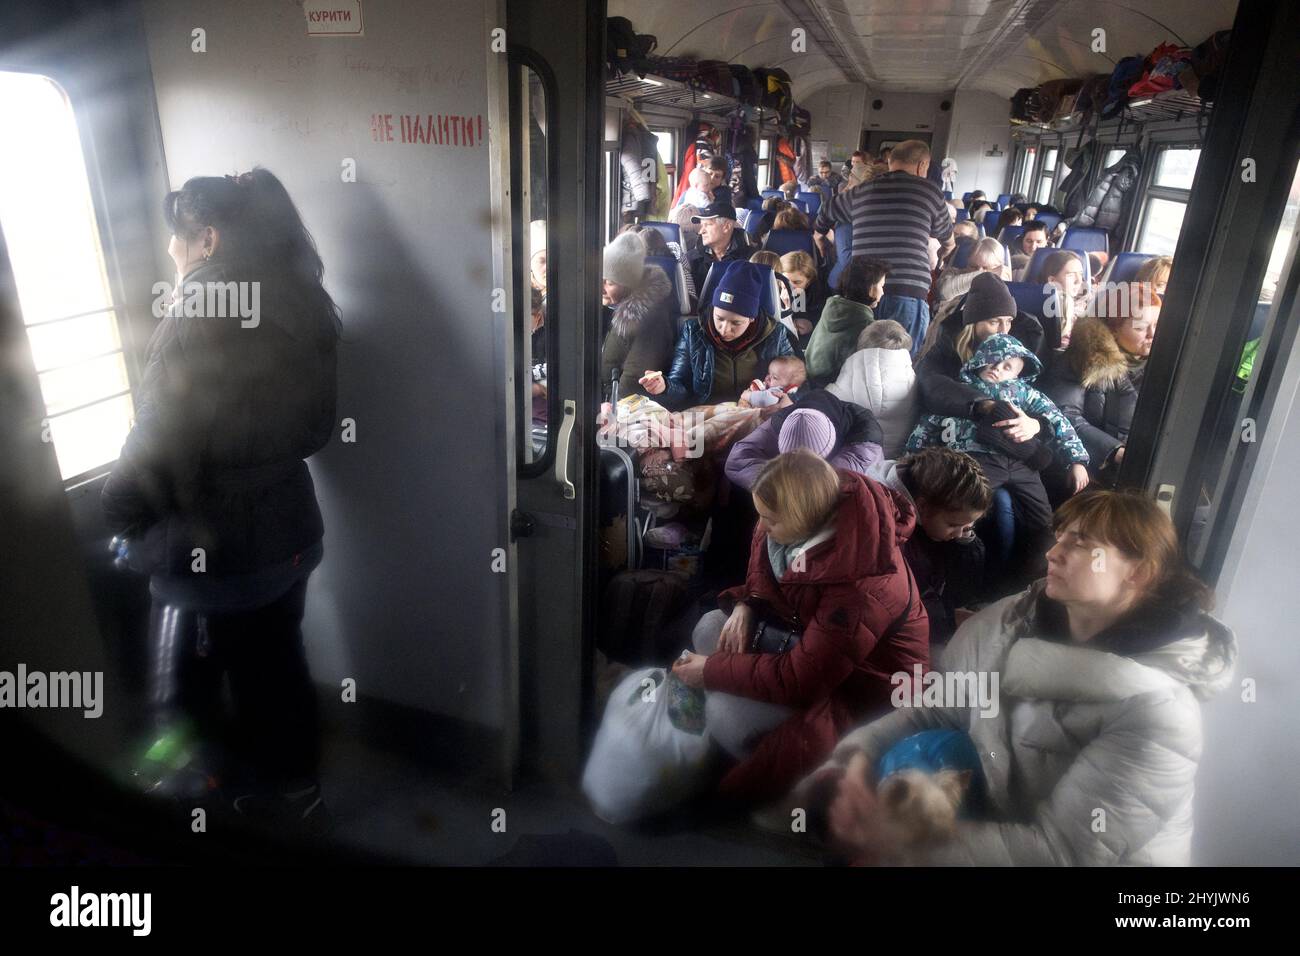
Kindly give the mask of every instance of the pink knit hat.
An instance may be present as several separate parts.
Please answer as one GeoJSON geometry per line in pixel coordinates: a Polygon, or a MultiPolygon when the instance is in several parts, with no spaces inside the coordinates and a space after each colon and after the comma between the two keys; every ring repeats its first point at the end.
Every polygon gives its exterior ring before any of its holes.
{"type": "Polygon", "coordinates": [[[828,417],[821,412],[813,409],[795,409],[789,415],[781,427],[778,436],[778,448],[781,453],[802,449],[807,449],[824,458],[829,456],[834,447],[836,437],[834,427],[828,417]]]}

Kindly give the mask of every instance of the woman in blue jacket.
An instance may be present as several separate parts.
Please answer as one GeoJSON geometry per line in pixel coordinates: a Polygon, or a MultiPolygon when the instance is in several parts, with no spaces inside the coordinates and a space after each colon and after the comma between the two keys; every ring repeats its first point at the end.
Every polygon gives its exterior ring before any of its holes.
{"type": "Polygon", "coordinates": [[[749,262],[731,261],[719,281],[708,304],[702,304],[700,318],[687,321],[680,334],[668,377],[649,369],[639,382],[651,396],[656,396],[671,410],[738,400],[753,380],[765,378],[770,362],[779,356],[795,354],[785,329],[762,307],[763,293],[770,284],[770,268],[749,262]]]}

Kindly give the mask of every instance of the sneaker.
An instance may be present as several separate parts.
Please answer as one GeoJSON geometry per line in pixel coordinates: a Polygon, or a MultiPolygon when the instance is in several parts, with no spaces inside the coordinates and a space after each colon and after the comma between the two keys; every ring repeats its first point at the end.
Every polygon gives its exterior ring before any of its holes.
{"type": "Polygon", "coordinates": [[[212,768],[211,754],[206,755],[188,723],[181,722],[166,729],[152,742],[131,772],[131,779],[140,790],[148,795],[186,803],[200,802],[215,795],[220,789],[219,775],[212,768]]]}

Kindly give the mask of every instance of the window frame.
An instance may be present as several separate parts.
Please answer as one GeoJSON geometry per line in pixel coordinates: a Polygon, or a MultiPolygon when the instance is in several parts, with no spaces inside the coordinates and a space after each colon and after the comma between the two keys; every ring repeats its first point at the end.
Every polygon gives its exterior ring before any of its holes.
{"type": "Polygon", "coordinates": [[[651,133],[656,135],[665,134],[669,137],[669,147],[668,154],[671,160],[665,164],[668,180],[668,191],[670,197],[675,195],[678,181],[678,167],[676,158],[679,154],[679,143],[680,131],[670,126],[649,126],[651,133]]]}
{"type": "Polygon", "coordinates": [[[756,178],[758,187],[760,191],[771,188],[771,172],[775,143],[773,137],[759,136],[756,146],[756,152],[758,156],[756,167],[756,178]],[[767,156],[763,157],[764,146],[767,151],[767,156]]]}
{"type": "Polygon", "coordinates": [[[1009,190],[1011,194],[1024,194],[1028,199],[1029,189],[1034,179],[1034,172],[1041,156],[1038,140],[1022,140],[1019,145],[1012,172],[1012,179],[1009,190]],[[1025,160],[1032,152],[1033,158],[1029,165],[1029,169],[1025,170],[1025,160]]]}
{"type": "Polygon", "coordinates": [[[1142,198],[1141,205],[1133,219],[1125,247],[1139,252],[1138,243],[1149,220],[1152,200],[1157,199],[1178,203],[1184,206],[1184,222],[1193,189],[1154,185],[1155,173],[1161,154],[1173,150],[1203,150],[1203,144],[1198,140],[1189,140],[1184,135],[1174,139],[1151,139],[1144,151],[1143,172],[1140,178],[1138,195],[1142,198]]]}
{"type": "MultiPolygon", "coordinates": [[[[130,304],[126,295],[119,253],[113,241],[105,185],[95,157],[95,134],[90,119],[91,110],[79,108],[72,90],[75,86],[63,81],[56,70],[35,69],[23,64],[10,64],[0,60],[0,71],[39,78],[53,84],[71,114],[90,201],[91,226],[96,239],[109,301],[109,306],[83,313],[42,320],[32,325],[23,320],[23,331],[26,342],[28,329],[108,313],[119,344],[117,349],[81,360],[37,371],[38,378],[44,372],[92,361],[111,355],[121,354],[127,378],[127,389],[99,397],[91,402],[50,415],[41,389],[44,422],[129,395],[132,407],[131,426],[136,413],[137,392],[143,377],[143,357],[132,333],[132,324],[129,320],[130,304]]],[[[61,480],[64,494],[76,491],[105,477],[112,471],[119,460],[115,458],[61,480]]]]}

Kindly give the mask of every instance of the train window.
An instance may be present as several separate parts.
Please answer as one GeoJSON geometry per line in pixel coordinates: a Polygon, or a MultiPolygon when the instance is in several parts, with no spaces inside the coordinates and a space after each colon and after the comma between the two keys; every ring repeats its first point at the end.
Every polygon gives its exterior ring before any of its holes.
{"type": "MultiPolygon", "coordinates": [[[[1218,431],[1206,445],[1205,452],[1214,460],[1225,461],[1218,469],[1207,469],[1197,512],[1188,539],[1188,554],[1200,569],[1223,556],[1214,552],[1217,545],[1204,535],[1204,523],[1212,511],[1217,512],[1232,493],[1230,446],[1247,440],[1247,422],[1255,420],[1257,413],[1256,401],[1263,387],[1259,382],[1250,400],[1246,398],[1247,387],[1254,375],[1257,357],[1265,351],[1265,324],[1280,282],[1288,253],[1291,249],[1300,208],[1300,165],[1298,163],[1273,243],[1270,257],[1253,307],[1254,311],[1238,363],[1233,388],[1225,398],[1226,407],[1220,416],[1218,431]]],[[[1269,335],[1279,334],[1276,325],[1269,335]]],[[[1216,529],[1215,534],[1222,535],[1222,529],[1216,529]]]]}
{"type": "Polygon", "coordinates": [[[548,298],[548,277],[546,235],[546,221],[548,213],[548,188],[546,132],[547,126],[546,93],[540,77],[530,67],[522,66],[518,74],[519,103],[526,104],[526,115],[521,118],[529,131],[529,136],[519,138],[521,185],[527,192],[526,208],[530,210],[530,225],[523,236],[526,267],[522,292],[527,309],[529,335],[520,336],[519,347],[523,354],[524,377],[520,420],[531,423],[531,441],[524,443],[524,461],[531,464],[545,456],[549,436],[548,421],[548,324],[552,319],[548,298]]]}
{"type": "Polygon", "coordinates": [[[655,129],[651,131],[656,135],[659,158],[663,163],[668,176],[668,191],[670,196],[675,194],[677,180],[675,163],[676,149],[676,137],[674,131],[665,129],[655,129]]]}
{"type": "Polygon", "coordinates": [[[760,138],[758,144],[757,184],[760,189],[768,189],[770,182],[770,171],[771,141],[766,138],[760,138]]]}
{"type": "Polygon", "coordinates": [[[1112,148],[1107,150],[1101,169],[1104,170],[1109,168],[1120,160],[1127,153],[1127,149],[1123,148],[1112,148]]]}
{"type": "Polygon", "coordinates": [[[1165,148],[1159,151],[1155,173],[1152,182],[1152,186],[1185,189],[1191,189],[1200,153],[1200,148],[1191,149],[1165,148]]]}
{"type": "Polygon", "coordinates": [[[49,439],[54,445],[62,478],[69,483],[115,461],[135,415],[120,333],[75,116],[66,93],[55,81],[40,75],[0,72],[0,127],[25,131],[21,137],[10,137],[0,155],[0,228],[4,229],[21,309],[46,406],[49,439]]]}
{"type": "Polygon", "coordinates": [[[1040,178],[1036,200],[1040,204],[1050,203],[1056,171],[1056,161],[1059,154],[1059,148],[1053,147],[1047,149],[1043,162],[1043,168],[1040,178]]]}
{"type": "Polygon", "coordinates": [[[1038,149],[1034,146],[1025,146],[1021,154],[1020,160],[1013,186],[1013,192],[1026,193],[1031,180],[1038,149]]]}
{"type": "Polygon", "coordinates": [[[1157,150],[1153,174],[1146,194],[1147,198],[1141,214],[1135,251],[1163,255],[1172,255],[1176,247],[1200,154],[1200,148],[1164,146],[1157,150]]]}

